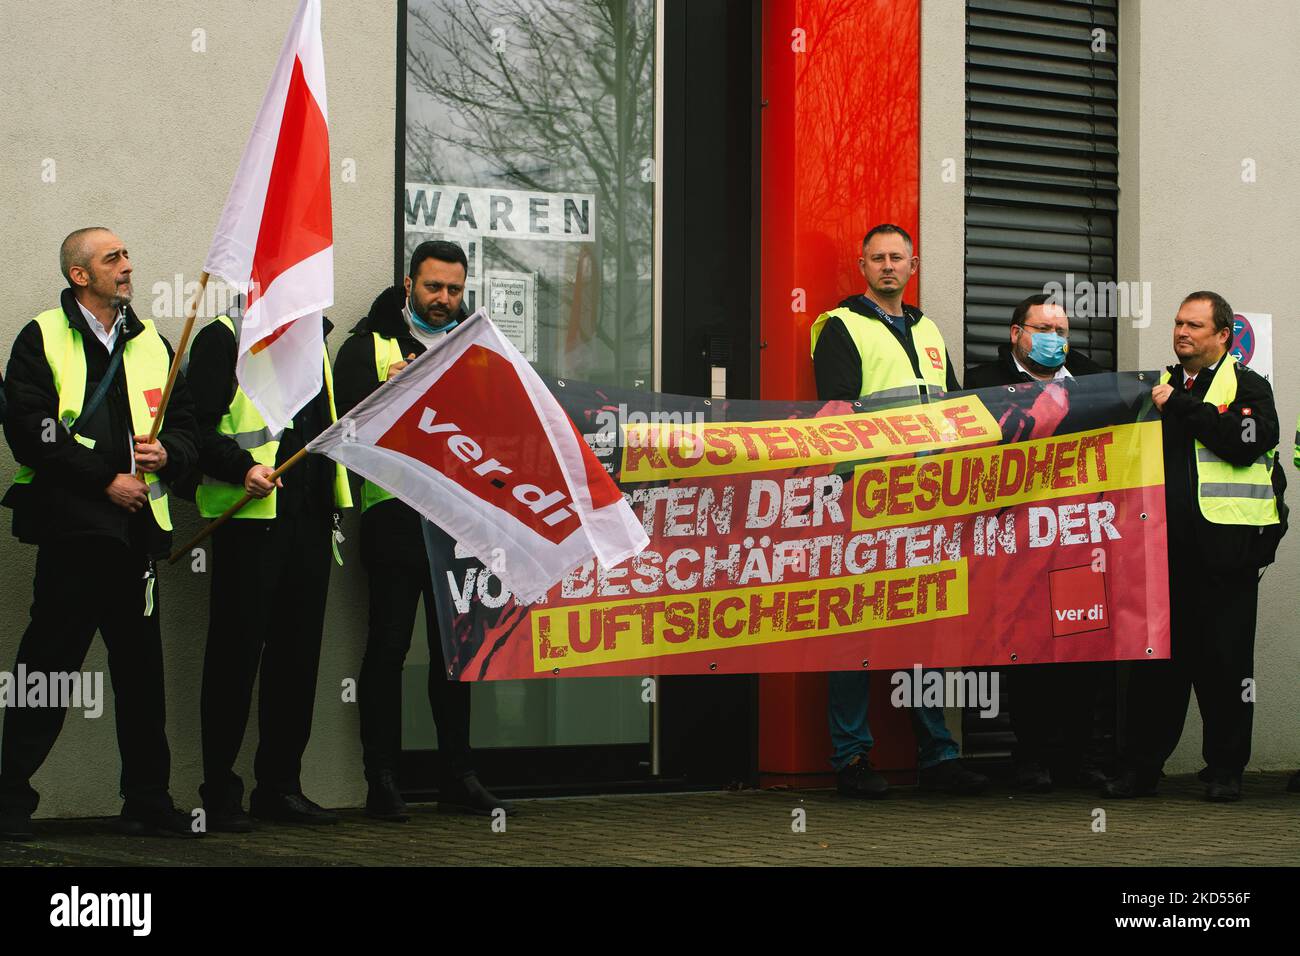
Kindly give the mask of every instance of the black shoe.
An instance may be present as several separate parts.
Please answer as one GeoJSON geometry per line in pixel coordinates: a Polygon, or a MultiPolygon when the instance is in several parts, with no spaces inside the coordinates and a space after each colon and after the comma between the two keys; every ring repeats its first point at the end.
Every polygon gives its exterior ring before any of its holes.
{"type": "Polygon", "coordinates": [[[837,791],[842,796],[863,799],[879,799],[887,796],[889,787],[884,776],[871,767],[865,755],[859,753],[845,767],[837,772],[837,791]]]}
{"type": "Polygon", "coordinates": [[[931,767],[921,769],[919,775],[919,783],[922,790],[940,791],[955,795],[975,795],[984,792],[990,783],[989,778],[982,774],[966,769],[959,758],[951,758],[931,767]]]}
{"type": "Polygon", "coordinates": [[[190,814],[170,806],[163,808],[152,806],[125,803],[117,822],[117,830],[127,836],[158,836],[182,838],[198,838],[204,836],[204,831],[195,829],[196,819],[190,814]]]}
{"type": "Polygon", "coordinates": [[[211,808],[205,807],[207,832],[236,833],[246,833],[253,832],[256,828],[252,819],[243,809],[241,803],[235,802],[230,804],[211,808]]]}
{"type": "Polygon", "coordinates": [[[1198,771],[1197,776],[1198,781],[1208,784],[1214,781],[1215,777],[1214,773],[1210,767],[1207,766],[1198,771]]]}
{"type": "Polygon", "coordinates": [[[1205,789],[1205,800],[1212,802],[1238,802],[1241,798],[1241,775],[1236,773],[1213,771],[1205,789]]]}
{"type": "Polygon", "coordinates": [[[19,811],[5,811],[0,813],[0,839],[14,841],[26,841],[34,839],[34,831],[32,826],[30,814],[19,811]]]}
{"type": "Polygon", "coordinates": [[[440,788],[438,807],[439,812],[455,812],[489,816],[499,809],[510,815],[515,812],[515,806],[496,797],[485,788],[473,772],[449,781],[440,788]]]}
{"type": "Polygon", "coordinates": [[[1105,773],[1093,767],[1086,767],[1060,772],[1056,778],[1064,781],[1063,786],[1094,792],[1106,784],[1109,779],[1105,773]]]}
{"type": "Polygon", "coordinates": [[[1287,792],[1300,793],[1300,771],[1297,771],[1290,779],[1287,786],[1287,792]]]}
{"type": "Polygon", "coordinates": [[[1048,793],[1053,789],[1053,781],[1052,776],[1048,769],[1037,763],[1030,762],[1018,766],[1016,772],[1016,784],[1019,789],[1026,792],[1048,793]]]}
{"type": "Polygon", "coordinates": [[[309,825],[330,825],[338,823],[339,818],[337,814],[320,806],[307,798],[302,793],[276,794],[259,789],[254,790],[250,798],[250,813],[253,818],[272,822],[309,825]]]}
{"type": "Polygon", "coordinates": [[[1124,799],[1156,795],[1159,778],[1159,773],[1147,771],[1126,771],[1119,777],[1104,783],[1101,788],[1102,795],[1109,797],[1124,799]]]}
{"type": "Polygon", "coordinates": [[[374,818],[391,822],[407,822],[410,818],[407,805],[402,798],[391,771],[379,771],[369,783],[365,811],[367,815],[374,818]]]}

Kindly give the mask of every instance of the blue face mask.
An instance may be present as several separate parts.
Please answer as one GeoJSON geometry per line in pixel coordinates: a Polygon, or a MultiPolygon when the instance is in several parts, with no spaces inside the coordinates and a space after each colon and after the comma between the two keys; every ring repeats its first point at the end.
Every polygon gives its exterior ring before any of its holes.
{"type": "Polygon", "coordinates": [[[459,324],[459,320],[455,320],[445,325],[439,327],[435,327],[430,325],[421,319],[414,309],[410,309],[408,304],[408,311],[412,321],[415,326],[426,334],[436,334],[450,331],[459,324]]]}
{"type": "Polygon", "coordinates": [[[1068,348],[1067,340],[1054,332],[1032,333],[1032,346],[1028,355],[1029,359],[1041,366],[1050,369],[1060,368],[1065,361],[1068,348]]]}

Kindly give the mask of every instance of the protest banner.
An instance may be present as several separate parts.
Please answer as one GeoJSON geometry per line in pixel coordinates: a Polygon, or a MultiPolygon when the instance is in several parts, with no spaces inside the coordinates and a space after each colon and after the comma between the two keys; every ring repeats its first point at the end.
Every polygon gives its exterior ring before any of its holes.
{"type": "Polygon", "coordinates": [[[616,482],[651,540],[648,549],[613,568],[585,561],[534,604],[520,603],[501,583],[501,569],[469,559],[444,532],[426,527],[449,677],[471,680],[558,676],[771,672],[990,666],[1072,661],[1168,658],[1169,621],[1161,431],[1149,401],[1151,374],[1123,373],[954,393],[930,404],[810,403],[707,400],[551,381],[552,391],[616,482]]]}

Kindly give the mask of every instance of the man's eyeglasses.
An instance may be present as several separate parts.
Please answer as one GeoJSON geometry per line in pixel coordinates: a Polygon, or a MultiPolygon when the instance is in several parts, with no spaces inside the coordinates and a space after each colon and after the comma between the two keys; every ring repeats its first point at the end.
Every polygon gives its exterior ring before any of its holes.
{"type": "Polygon", "coordinates": [[[1026,324],[1019,327],[1031,332],[1038,333],[1055,333],[1064,338],[1068,339],[1070,329],[1050,326],[1030,325],[1026,324]]]}

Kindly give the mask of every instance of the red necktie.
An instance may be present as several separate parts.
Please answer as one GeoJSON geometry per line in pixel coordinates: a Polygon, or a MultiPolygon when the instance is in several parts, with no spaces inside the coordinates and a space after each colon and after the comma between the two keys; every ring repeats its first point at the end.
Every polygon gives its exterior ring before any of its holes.
{"type": "Polygon", "coordinates": [[[1195,375],[1190,377],[1185,377],[1185,389],[1189,391],[1192,389],[1195,378],[1195,375]]]}

